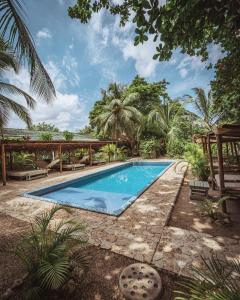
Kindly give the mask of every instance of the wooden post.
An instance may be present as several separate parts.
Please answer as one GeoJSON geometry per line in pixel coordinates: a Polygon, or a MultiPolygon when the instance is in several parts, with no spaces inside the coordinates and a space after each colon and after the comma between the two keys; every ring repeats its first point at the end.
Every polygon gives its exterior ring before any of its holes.
{"type": "Polygon", "coordinates": [[[10,151],[9,154],[9,160],[10,166],[10,170],[13,170],[13,158],[12,151],[10,151]]]}
{"type": "Polygon", "coordinates": [[[2,168],[2,178],[3,184],[5,187],[6,183],[6,162],[5,151],[5,147],[3,143],[1,146],[1,152],[2,168]]]}
{"type": "Polygon", "coordinates": [[[215,177],[213,164],[213,160],[212,156],[211,147],[210,137],[208,134],[207,139],[207,146],[206,144],[207,148],[208,155],[210,170],[210,172],[212,180],[211,184],[213,189],[215,189],[215,177]]]}
{"type": "Polygon", "coordinates": [[[234,153],[233,144],[234,143],[230,142],[231,153],[232,157],[234,157],[234,153]]]}
{"type": "MultiPolygon", "coordinates": [[[[222,144],[222,139],[220,135],[216,135],[217,142],[218,158],[219,173],[220,191],[220,195],[222,196],[224,192],[224,178],[223,161],[222,144]]],[[[225,214],[227,211],[226,204],[225,200],[222,205],[222,209],[225,214]]]]}
{"type": "Polygon", "coordinates": [[[37,151],[34,151],[34,156],[36,162],[37,160],[37,151]]]}
{"type": "Polygon", "coordinates": [[[92,166],[92,148],[90,143],[89,148],[89,165],[92,166]]]}
{"type": "Polygon", "coordinates": [[[60,144],[59,148],[59,152],[58,150],[59,154],[60,163],[59,161],[60,171],[61,174],[63,169],[62,168],[62,148],[60,144]]]}
{"type": "Polygon", "coordinates": [[[239,165],[239,161],[240,163],[237,149],[237,146],[235,142],[233,142],[234,149],[237,162],[238,166],[239,165]]]}

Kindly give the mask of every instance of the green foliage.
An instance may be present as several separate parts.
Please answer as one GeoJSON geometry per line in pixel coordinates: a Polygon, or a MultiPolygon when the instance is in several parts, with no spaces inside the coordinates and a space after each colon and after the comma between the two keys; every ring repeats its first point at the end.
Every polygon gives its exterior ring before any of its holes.
{"type": "Polygon", "coordinates": [[[35,165],[33,157],[31,154],[23,152],[13,152],[13,165],[14,169],[23,168],[27,166],[35,167],[35,165]]]}
{"type": "Polygon", "coordinates": [[[213,95],[211,91],[208,94],[208,96],[206,96],[205,91],[201,88],[197,88],[197,87],[192,89],[195,93],[194,97],[189,96],[188,100],[193,106],[194,111],[200,116],[201,124],[202,122],[202,126],[208,133],[208,131],[213,129],[214,125],[216,125],[221,120],[222,116],[222,115],[216,112],[214,106],[215,102],[214,101],[213,95]]]}
{"type": "Polygon", "coordinates": [[[140,146],[139,148],[141,157],[146,158],[156,158],[157,156],[157,154],[160,149],[160,142],[158,140],[150,139],[148,140],[144,140],[140,141],[140,146]]]}
{"type": "Polygon", "coordinates": [[[48,102],[52,100],[55,96],[55,90],[52,82],[39,57],[36,51],[32,37],[30,32],[24,20],[23,16],[25,16],[25,11],[21,2],[17,0],[0,0],[0,9],[1,13],[0,20],[0,36],[9,43],[14,52],[15,57],[17,61],[27,67],[29,71],[30,77],[30,89],[45,101],[48,102]]]}
{"type": "Polygon", "coordinates": [[[164,98],[168,97],[167,90],[167,84],[169,83],[164,80],[157,82],[150,83],[145,80],[144,78],[137,76],[133,79],[133,80],[131,84],[126,88],[125,94],[129,94],[136,93],[138,94],[138,97],[132,103],[132,105],[140,111],[143,115],[147,115],[153,108],[155,106],[159,104],[162,98],[164,98]]]}
{"type": "Polygon", "coordinates": [[[42,134],[41,132],[40,139],[40,140],[45,141],[52,141],[53,139],[53,134],[50,132],[43,132],[42,134]]]}
{"type": "Polygon", "coordinates": [[[49,292],[53,292],[61,288],[71,279],[75,276],[79,279],[79,275],[86,266],[86,258],[80,254],[77,254],[76,250],[79,249],[79,245],[83,243],[83,241],[75,236],[81,233],[84,228],[83,226],[75,223],[71,220],[54,222],[53,219],[57,212],[64,210],[70,213],[70,209],[54,206],[50,211],[46,211],[35,217],[33,224],[32,222],[30,232],[25,235],[14,251],[15,255],[20,258],[28,275],[25,280],[26,284],[25,291],[25,295],[24,299],[43,299],[49,292]]]}
{"type": "Polygon", "coordinates": [[[74,133],[71,132],[66,130],[66,131],[63,132],[63,135],[66,141],[70,141],[73,140],[74,136],[74,133]]]}
{"type": "Polygon", "coordinates": [[[209,44],[215,44],[219,45],[224,53],[225,58],[218,60],[215,66],[216,76],[212,83],[212,89],[216,104],[215,108],[220,113],[225,113],[226,120],[239,121],[239,86],[240,63],[239,12],[240,6],[238,1],[220,0],[222,1],[207,1],[197,0],[193,1],[179,0],[169,0],[162,4],[160,0],[153,1],[151,0],[137,1],[127,0],[118,5],[110,0],[82,1],[76,0],[76,4],[68,8],[68,13],[71,18],[77,18],[83,23],[87,23],[91,18],[93,13],[99,13],[101,9],[109,10],[111,14],[120,16],[120,25],[124,26],[129,22],[133,22],[135,26],[135,45],[146,42],[151,34],[155,43],[156,41],[156,52],[153,58],[160,60],[169,60],[172,54],[175,49],[181,49],[181,53],[186,53],[192,56],[201,56],[202,60],[207,60],[209,56],[209,44]]]}
{"type": "Polygon", "coordinates": [[[212,90],[214,99],[214,107],[216,111],[222,114],[222,117],[225,122],[236,123],[240,123],[240,60],[239,58],[240,54],[232,54],[220,60],[216,66],[216,74],[215,78],[211,83],[212,90]]]}
{"type": "Polygon", "coordinates": [[[44,122],[40,122],[40,123],[32,125],[30,129],[33,130],[40,131],[55,132],[59,132],[59,129],[53,124],[44,122]]]}
{"type": "Polygon", "coordinates": [[[142,115],[135,107],[131,105],[138,97],[138,94],[130,94],[126,96],[120,95],[120,98],[116,98],[111,100],[111,102],[103,107],[103,110],[100,115],[96,117],[95,122],[97,125],[98,123],[102,133],[105,137],[110,137],[111,139],[118,140],[120,137],[125,136],[128,138],[133,139],[135,134],[137,133],[137,129],[139,124],[140,124],[142,115]]]}
{"type": "Polygon", "coordinates": [[[80,135],[95,135],[95,133],[92,128],[91,126],[85,126],[84,128],[80,129],[78,130],[80,131],[78,131],[80,135]]]}
{"type": "Polygon", "coordinates": [[[184,154],[184,158],[191,166],[193,175],[197,177],[199,180],[203,180],[204,181],[208,180],[209,173],[209,169],[207,165],[207,160],[205,156],[204,155],[203,151],[199,145],[191,143],[190,143],[186,145],[184,154]]]}
{"type": "Polygon", "coordinates": [[[223,213],[222,210],[222,206],[225,201],[231,197],[228,196],[226,196],[219,199],[204,199],[200,206],[200,209],[203,215],[209,217],[214,221],[217,221],[223,224],[230,224],[230,219],[227,214],[223,213]]]}
{"type": "Polygon", "coordinates": [[[170,157],[181,158],[182,158],[184,151],[185,151],[186,141],[183,140],[179,138],[174,138],[176,139],[172,139],[167,143],[166,148],[167,155],[170,157]]]}
{"type": "Polygon", "coordinates": [[[176,292],[179,296],[174,298],[177,300],[234,300],[240,299],[240,284],[239,280],[240,274],[240,260],[234,260],[220,259],[214,254],[209,258],[202,258],[203,263],[203,267],[199,268],[194,266],[192,269],[194,277],[193,279],[186,279],[179,285],[184,288],[184,292],[176,292]]]}
{"type": "MultiPolygon", "coordinates": [[[[15,113],[23,122],[25,122],[28,127],[31,126],[32,122],[31,117],[27,108],[13,100],[12,97],[15,96],[17,97],[22,96],[25,100],[27,105],[31,110],[36,106],[36,101],[28,94],[19,88],[14,85],[5,82],[1,80],[0,82],[0,130],[3,136],[3,129],[7,124],[9,120],[11,113],[15,113]]],[[[19,65],[14,52],[12,48],[0,37],[0,71],[3,76],[4,71],[13,71],[18,74],[19,69],[19,65]]],[[[1,75],[1,79],[4,77],[1,75]]],[[[0,7],[1,9],[1,2],[0,7]]]]}

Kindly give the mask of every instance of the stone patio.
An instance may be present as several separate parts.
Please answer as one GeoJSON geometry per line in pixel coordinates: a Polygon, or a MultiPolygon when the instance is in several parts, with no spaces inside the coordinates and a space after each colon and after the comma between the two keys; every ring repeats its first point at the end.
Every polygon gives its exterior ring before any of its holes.
{"type": "MultiPolygon", "coordinates": [[[[203,254],[209,255],[213,251],[220,253],[230,258],[239,258],[239,242],[233,239],[218,237],[213,237],[209,235],[167,226],[167,223],[178,194],[184,175],[185,169],[177,172],[173,165],[128,208],[118,217],[87,211],[81,209],[71,208],[73,219],[86,225],[85,234],[89,243],[135,259],[139,261],[149,263],[156,267],[187,276],[191,276],[188,266],[201,264],[200,257],[203,254]]],[[[0,211],[22,220],[29,221],[43,210],[52,207],[53,203],[23,197],[19,196],[24,192],[45,186],[48,186],[95,172],[96,168],[88,170],[69,172],[65,172],[61,175],[57,174],[51,174],[49,178],[39,179],[31,182],[9,181],[8,185],[4,187],[0,187],[0,211]]],[[[97,170],[104,170],[121,163],[114,163],[114,164],[98,167],[97,170]]]]}

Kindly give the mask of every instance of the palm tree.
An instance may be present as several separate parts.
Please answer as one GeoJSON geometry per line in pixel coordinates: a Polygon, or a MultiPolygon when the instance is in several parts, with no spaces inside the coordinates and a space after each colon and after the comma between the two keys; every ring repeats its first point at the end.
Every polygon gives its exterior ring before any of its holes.
{"type": "Polygon", "coordinates": [[[108,136],[116,140],[124,135],[127,137],[132,139],[136,133],[137,129],[140,124],[142,116],[141,113],[134,107],[130,104],[137,99],[138,95],[139,94],[133,93],[129,95],[122,99],[112,99],[110,103],[104,106],[103,107],[103,111],[100,115],[96,117],[95,123],[98,123],[104,136],[108,136]]]}
{"type": "Polygon", "coordinates": [[[24,64],[27,63],[31,78],[30,82],[30,86],[33,92],[35,93],[45,101],[49,102],[51,100],[55,97],[55,90],[52,82],[39,57],[35,49],[34,43],[30,33],[25,23],[23,16],[24,11],[22,6],[18,0],[0,0],[0,10],[1,14],[0,23],[0,33],[1,37],[5,40],[11,45],[14,50],[15,56],[19,62],[24,64]]]}
{"type": "Polygon", "coordinates": [[[239,281],[240,273],[240,261],[236,259],[231,261],[224,258],[220,258],[213,254],[210,258],[202,257],[203,263],[203,268],[194,267],[192,268],[193,274],[193,279],[186,279],[180,284],[184,292],[177,291],[178,297],[175,297],[176,300],[184,300],[188,299],[203,300],[207,299],[212,300],[226,300],[224,299],[233,300],[240,299],[240,285],[239,281]]]}
{"type": "Polygon", "coordinates": [[[185,117],[186,115],[190,116],[190,112],[189,112],[184,108],[182,103],[176,100],[171,100],[167,98],[162,101],[164,102],[153,109],[149,114],[148,119],[148,123],[151,125],[157,125],[161,131],[164,138],[167,140],[171,139],[174,134],[176,127],[177,129],[179,118],[185,117]]]}
{"type": "MultiPolygon", "coordinates": [[[[13,112],[23,121],[27,124],[28,127],[31,126],[31,118],[27,109],[22,105],[9,98],[9,95],[16,95],[24,97],[29,108],[33,109],[36,103],[36,101],[28,94],[19,88],[9,83],[4,82],[0,79],[0,130],[3,135],[2,130],[6,125],[9,119],[10,113],[13,112]]],[[[8,69],[12,69],[17,73],[19,69],[19,65],[9,47],[1,38],[0,40],[0,75],[4,71],[8,69]]]]}
{"type": "Polygon", "coordinates": [[[202,88],[195,87],[197,88],[192,88],[195,93],[195,97],[188,96],[189,98],[190,103],[193,104],[195,110],[197,115],[200,116],[204,126],[207,130],[212,130],[213,126],[220,121],[221,117],[221,115],[220,115],[214,111],[214,99],[213,99],[211,91],[210,90],[207,96],[202,88]]]}

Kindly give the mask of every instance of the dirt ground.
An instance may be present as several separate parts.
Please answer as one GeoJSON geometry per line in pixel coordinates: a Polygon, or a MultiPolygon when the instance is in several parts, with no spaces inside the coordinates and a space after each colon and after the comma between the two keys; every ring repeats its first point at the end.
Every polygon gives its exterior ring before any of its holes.
{"type": "Polygon", "coordinates": [[[191,175],[189,170],[186,175],[177,200],[170,218],[168,225],[170,226],[179,227],[184,229],[193,230],[204,233],[210,234],[214,236],[224,236],[233,238],[240,239],[240,201],[227,201],[227,210],[231,220],[231,225],[224,225],[211,222],[210,218],[202,216],[200,206],[202,201],[196,200],[190,200],[189,195],[189,189],[188,184],[191,179],[191,175]]]}
{"type": "MultiPolygon", "coordinates": [[[[89,265],[89,270],[84,275],[81,282],[81,288],[70,295],[62,292],[56,296],[51,298],[51,300],[56,299],[60,300],[67,299],[98,300],[122,300],[123,298],[118,287],[118,282],[119,276],[123,268],[136,261],[131,259],[114,253],[110,251],[101,249],[92,246],[88,246],[81,251],[90,256],[89,265]]],[[[29,224],[12,217],[0,213],[0,248],[3,249],[7,244],[10,250],[10,248],[18,243],[21,237],[29,228],[29,224]]],[[[18,259],[11,254],[5,252],[0,254],[0,296],[13,284],[14,280],[21,278],[24,273],[21,263],[18,259]]],[[[173,291],[177,289],[176,278],[171,274],[164,272],[160,272],[164,288],[164,292],[161,299],[168,300],[174,299],[173,295],[173,291]]],[[[16,296],[12,299],[19,299],[16,296]]]]}

